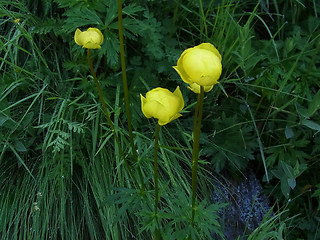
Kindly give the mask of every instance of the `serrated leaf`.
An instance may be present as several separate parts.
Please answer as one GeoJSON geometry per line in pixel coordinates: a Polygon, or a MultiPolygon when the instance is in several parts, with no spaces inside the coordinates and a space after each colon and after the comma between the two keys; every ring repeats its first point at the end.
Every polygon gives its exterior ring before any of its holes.
{"type": "Polygon", "coordinates": [[[65,21],[65,25],[63,26],[64,30],[68,33],[73,32],[79,27],[87,25],[92,25],[90,26],[99,25],[103,25],[102,21],[95,11],[89,9],[84,7],[80,8],[73,8],[65,13],[65,15],[69,18],[65,21]]]}
{"type": "Polygon", "coordinates": [[[57,19],[48,18],[48,19],[43,20],[39,20],[33,31],[35,33],[42,34],[46,34],[50,32],[55,30],[60,27],[57,19]]]}
{"type": "MultiPolygon", "coordinates": [[[[114,21],[117,17],[117,5],[115,4],[111,4],[110,6],[109,4],[108,12],[107,10],[108,14],[106,14],[105,21],[105,26],[109,26],[110,27],[109,25],[114,22],[114,21]]],[[[117,24],[118,26],[118,23],[117,24]]]]}
{"type": "Polygon", "coordinates": [[[134,4],[129,4],[129,5],[124,7],[123,9],[123,13],[124,15],[128,15],[132,16],[136,15],[136,13],[146,10],[144,8],[133,3],[134,4]]]}
{"type": "Polygon", "coordinates": [[[72,7],[78,4],[79,4],[79,0],[55,0],[55,1],[59,6],[61,8],[72,7]]]}
{"type": "Polygon", "coordinates": [[[104,43],[101,47],[101,51],[98,53],[101,58],[105,53],[107,56],[107,60],[111,67],[114,68],[118,65],[119,61],[119,41],[117,35],[109,31],[106,31],[105,34],[105,39],[104,43]]]}
{"type": "Polygon", "coordinates": [[[305,139],[298,139],[300,140],[295,140],[294,145],[296,147],[300,147],[298,148],[303,147],[309,146],[307,145],[311,142],[309,140],[305,139]]]}

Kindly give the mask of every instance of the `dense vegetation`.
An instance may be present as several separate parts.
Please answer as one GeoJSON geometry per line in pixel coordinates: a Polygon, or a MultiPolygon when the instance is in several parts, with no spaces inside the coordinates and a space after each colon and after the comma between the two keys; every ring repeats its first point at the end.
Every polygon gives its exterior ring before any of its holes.
{"type": "Polygon", "coordinates": [[[210,202],[214,181],[213,175],[227,173],[237,181],[244,177],[246,169],[253,169],[260,180],[273,208],[255,232],[243,231],[248,239],[303,239],[314,240],[320,238],[320,160],[320,113],[320,53],[320,4],[317,0],[244,1],[224,0],[174,0],[125,0],[122,6],[126,61],[134,144],[137,149],[137,160],[132,156],[122,80],[118,28],[118,6],[116,1],[106,0],[0,0],[0,224],[0,239],[150,239],[157,227],[152,216],[153,192],[153,158],[155,121],[144,117],[141,111],[140,95],[158,86],[173,90],[179,85],[185,101],[183,116],[163,127],[160,132],[158,149],[161,232],[163,239],[184,239],[191,234],[196,239],[209,239],[213,232],[223,240],[223,227],[219,226],[219,210],[225,205],[210,202]],[[205,97],[201,131],[198,182],[198,196],[199,204],[194,227],[190,227],[191,203],[191,172],[193,112],[197,97],[183,83],[173,68],[183,50],[207,41],[216,46],[222,56],[223,71],[218,84],[205,97]],[[87,61],[86,51],[75,43],[73,37],[77,27],[83,30],[94,26],[102,31],[104,39],[101,49],[91,51],[92,62],[114,125],[113,131],[107,124],[87,61]],[[114,138],[115,133],[119,138],[120,144],[136,177],[142,175],[146,190],[142,191],[136,187],[126,168],[119,147],[114,138]]]}

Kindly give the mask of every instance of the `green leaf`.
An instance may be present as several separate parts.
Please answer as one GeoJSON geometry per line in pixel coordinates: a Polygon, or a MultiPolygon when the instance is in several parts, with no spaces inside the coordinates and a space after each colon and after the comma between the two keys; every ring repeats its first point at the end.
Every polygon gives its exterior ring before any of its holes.
{"type": "Polygon", "coordinates": [[[79,0],[55,0],[55,1],[59,6],[61,8],[72,7],[79,4],[79,0]]]}
{"type": "Polygon", "coordinates": [[[312,195],[312,197],[320,197],[320,184],[318,184],[316,185],[317,189],[312,195]]]}
{"type": "Polygon", "coordinates": [[[288,180],[287,178],[288,185],[289,185],[291,189],[294,189],[296,185],[296,180],[294,179],[289,178],[288,180]]]}
{"type": "Polygon", "coordinates": [[[107,56],[107,60],[111,67],[114,68],[118,65],[119,61],[119,43],[118,36],[114,34],[114,33],[110,31],[106,31],[105,34],[105,39],[104,43],[101,47],[101,51],[98,53],[101,58],[105,53],[107,56]]]}
{"type": "Polygon", "coordinates": [[[294,171],[292,167],[286,163],[282,161],[281,160],[280,164],[284,172],[286,177],[289,178],[293,179],[295,178],[294,173],[294,171]]]}
{"type": "Polygon", "coordinates": [[[301,118],[302,117],[305,119],[311,118],[310,117],[308,113],[308,110],[300,105],[301,104],[295,103],[295,106],[297,111],[301,118]]]}
{"type": "Polygon", "coordinates": [[[320,91],[319,89],[317,93],[309,104],[308,109],[308,115],[311,117],[316,111],[320,109],[320,91]]]}
{"type": "Polygon", "coordinates": [[[124,7],[123,10],[123,14],[126,15],[132,16],[137,15],[137,13],[146,10],[143,7],[139,6],[134,3],[133,4],[129,4],[129,5],[124,7]]]}
{"type": "Polygon", "coordinates": [[[276,178],[281,179],[283,175],[283,172],[281,170],[277,169],[273,169],[272,171],[271,169],[271,172],[276,178]]]}
{"type": "Polygon", "coordinates": [[[0,116],[0,126],[2,126],[9,118],[10,117],[4,116],[0,116]]]}
{"type": "Polygon", "coordinates": [[[16,151],[21,152],[26,152],[27,150],[27,149],[21,141],[16,141],[14,145],[14,146],[16,150],[16,151]]]}
{"type": "Polygon", "coordinates": [[[25,117],[21,123],[23,128],[25,128],[29,126],[33,119],[34,113],[35,112],[29,112],[25,117]]]}
{"type": "Polygon", "coordinates": [[[291,127],[286,126],[285,131],[285,135],[287,139],[289,139],[293,137],[294,135],[294,133],[291,127]]]}
{"type": "MultiPolygon", "coordinates": [[[[318,198],[318,202],[320,202],[320,184],[318,184],[316,185],[317,189],[312,195],[312,197],[314,197],[318,198]]],[[[320,204],[318,204],[318,212],[320,209],[320,204]]]]}
{"type": "Polygon", "coordinates": [[[83,7],[81,8],[73,8],[66,12],[65,15],[69,18],[65,21],[65,25],[63,26],[64,30],[68,33],[73,32],[79,27],[87,25],[91,25],[92,27],[95,25],[103,25],[102,21],[95,11],[89,9],[87,8],[83,7]]]}
{"type": "Polygon", "coordinates": [[[290,188],[286,177],[283,177],[280,179],[281,183],[281,190],[283,194],[287,199],[289,198],[290,188]]]}
{"type": "Polygon", "coordinates": [[[320,131],[320,125],[317,123],[310,120],[305,119],[302,121],[302,125],[306,126],[311,129],[318,131],[320,131]]]}

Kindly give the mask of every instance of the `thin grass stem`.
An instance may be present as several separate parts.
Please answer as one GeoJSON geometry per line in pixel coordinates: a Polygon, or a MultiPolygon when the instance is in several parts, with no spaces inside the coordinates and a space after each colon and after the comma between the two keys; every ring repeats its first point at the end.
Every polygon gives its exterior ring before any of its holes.
{"type": "MultiPolygon", "coordinates": [[[[123,30],[122,17],[122,1],[118,0],[118,18],[120,50],[121,65],[122,73],[123,84],[125,103],[126,114],[127,118],[128,130],[131,148],[134,159],[138,162],[138,157],[136,149],[134,142],[133,132],[132,125],[130,108],[130,104],[128,87],[126,69],[125,61],[124,46],[123,30]]],[[[141,188],[143,191],[145,187],[144,184],[144,180],[140,166],[138,166],[137,171],[138,169],[138,173],[140,180],[141,184],[141,188]]]]}
{"type": "Polygon", "coordinates": [[[114,126],[110,117],[110,115],[103,97],[102,91],[100,87],[99,83],[97,79],[96,74],[93,67],[90,55],[90,49],[87,49],[87,58],[91,74],[92,75],[98,92],[99,98],[103,108],[108,124],[110,127],[114,135],[114,137],[119,149],[119,151],[129,174],[137,188],[139,185],[125,156],[121,146],[120,141],[116,132],[115,131],[114,126]]]}
{"type": "MultiPolygon", "coordinates": [[[[154,216],[156,219],[159,226],[159,224],[157,214],[158,214],[159,196],[158,176],[158,167],[157,156],[159,144],[159,134],[161,126],[158,124],[157,124],[155,132],[155,136],[154,153],[154,183],[155,193],[154,212],[154,216]]],[[[155,232],[155,239],[160,239],[161,237],[159,229],[156,229],[155,232]]]]}

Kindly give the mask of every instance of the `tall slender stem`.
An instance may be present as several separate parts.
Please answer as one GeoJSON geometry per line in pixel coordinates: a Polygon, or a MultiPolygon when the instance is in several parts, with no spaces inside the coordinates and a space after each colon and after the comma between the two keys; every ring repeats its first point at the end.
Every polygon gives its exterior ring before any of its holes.
{"type": "Polygon", "coordinates": [[[198,96],[195,114],[194,123],[194,135],[193,146],[192,167],[192,210],[191,225],[194,226],[194,222],[196,210],[196,201],[197,181],[198,161],[199,150],[199,146],[201,127],[202,115],[203,105],[204,89],[201,85],[200,91],[200,95],[199,93],[198,96]]]}
{"type": "MultiPolygon", "coordinates": [[[[118,0],[118,18],[120,50],[121,65],[122,71],[123,87],[124,91],[125,103],[126,112],[128,127],[129,136],[131,147],[132,153],[137,162],[138,162],[138,157],[134,142],[131,117],[130,106],[127,78],[125,61],[124,46],[123,32],[122,15],[122,1],[118,0]]],[[[139,166],[138,167],[138,172],[141,184],[142,189],[144,189],[144,181],[143,177],[142,172],[139,166]]]]}
{"type": "Polygon", "coordinates": [[[155,133],[155,137],[154,154],[154,178],[155,196],[155,200],[154,211],[155,215],[157,215],[158,207],[159,197],[158,180],[158,171],[157,154],[159,144],[158,143],[159,135],[159,131],[161,126],[158,123],[156,129],[155,133]]]}
{"type": "Polygon", "coordinates": [[[88,64],[90,69],[91,75],[92,75],[98,92],[99,98],[103,108],[108,124],[110,127],[114,135],[114,137],[119,149],[119,151],[129,174],[134,182],[134,184],[138,187],[139,185],[133,173],[129,164],[126,159],[121,145],[117,134],[115,131],[113,123],[110,117],[110,115],[103,97],[102,91],[101,89],[94,70],[90,55],[90,49],[87,49],[87,56],[88,64]]]}
{"type": "MultiPolygon", "coordinates": [[[[159,144],[158,145],[159,134],[161,126],[158,124],[157,123],[155,134],[154,154],[154,182],[155,194],[154,211],[154,215],[157,221],[157,222],[159,226],[158,219],[158,215],[157,217],[158,212],[159,196],[158,176],[158,168],[157,155],[159,144]]],[[[156,229],[155,232],[155,239],[160,239],[160,233],[159,229],[156,229]]]]}

